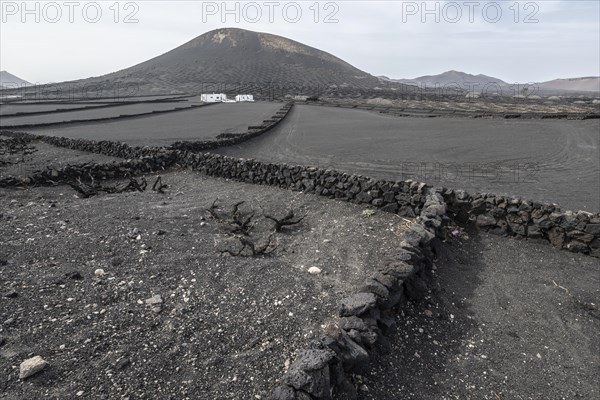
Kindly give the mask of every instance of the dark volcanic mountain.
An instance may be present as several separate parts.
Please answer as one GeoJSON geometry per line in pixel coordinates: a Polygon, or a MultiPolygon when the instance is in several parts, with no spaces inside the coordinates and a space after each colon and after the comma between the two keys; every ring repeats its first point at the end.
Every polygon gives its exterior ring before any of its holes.
{"type": "Polygon", "coordinates": [[[286,38],[270,34],[232,28],[225,28],[208,32],[164,54],[132,67],[100,77],[83,80],[77,83],[87,83],[96,82],[108,87],[133,83],[138,84],[147,91],[151,90],[204,91],[209,90],[211,85],[268,85],[289,87],[294,86],[317,86],[326,87],[334,85],[367,88],[381,86],[379,79],[357,68],[330,54],[286,38]]]}

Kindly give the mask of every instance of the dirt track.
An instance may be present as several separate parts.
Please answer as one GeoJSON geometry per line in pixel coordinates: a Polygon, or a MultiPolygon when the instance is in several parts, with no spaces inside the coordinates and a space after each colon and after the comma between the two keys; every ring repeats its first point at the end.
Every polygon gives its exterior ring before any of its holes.
{"type": "Polygon", "coordinates": [[[578,121],[518,120],[479,120],[456,118],[403,118],[380,115],[366,111],[297,105],[282,124],[269,133],[238,146],[219,150],[223,154],[274,161],[329,167],[370,176],[396,180],[413,179],[471,191],[494,192],[523,197],[538,201],[554,202],[567,209],[584,210],[592,212],[600,212],[600,120],[578,121]]]}

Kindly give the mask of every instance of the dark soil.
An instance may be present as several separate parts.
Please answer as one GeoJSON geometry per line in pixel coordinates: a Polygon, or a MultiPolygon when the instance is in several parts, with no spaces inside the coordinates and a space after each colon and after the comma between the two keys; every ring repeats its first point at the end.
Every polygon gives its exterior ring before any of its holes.
{"type": "Polygon", "coordinates": [[[390,214],[362,215],[363,207],[278,189],[217,180],[186,171],[163,175],[163,182],[170,186],[165,196],[151,191],[97,196],[80,200],[70,187],[35,188],[26,190],[1,190],[0,257],[0,334],[5,342],[0,348],[0,399],[76,398],[107,399],[123,398],[190,399],[264,399],[282,376],[295,351],[322,332],[322,325],[336,317],[338,300],[350,292],[399,246],[396,228],[402,219],[390,214]],[[213,219],[206,210],[217,197],[221,206],[218,215],[226,218],[233,204],[241,200],[240,213],[256,212],[256,225],[250,233],[251,240],[261,243],[271,234],[272,224],[260,216],[262,211],[282,217],[290,207],[306,218],[299,224],[273,235],[277,246],[272,255],[259,257],[233,257],[224,252],[239,245],[228,232],[231,224],[213,219]],[[20,362],[38,354],[51,364],[46,370],[24,381],[18,379],[20,362]],[[144,301],[160,294],[163,303],[154,309],[144,301]],[[309,274],[308,267],[320,267],[321,274],[309,274]],[[106,275],[97,276],[95,270],[102,269],[106,275]]]}
{"type": "MultiPolygon", "coordinates": [[[[29,104],[18,103],[14,104],[0,104],[0,115],[4,118],[21,112],[24,117],[28,113],[34,113],[58,111],[70,109],[86,109],[86,107],[94,107],[93,105],[77,104],[29,104]]],[[[96,106],[104,106],[104,104],[99,104],[96,106]]]]}
{"type": "Polygon", "coordinates": [[[557,203],[566,209],[600,212],[600,120],[575,121],[559,120],[483,120],[460,118],[400,118],[366,111],[302,105],[296,105],[284,121],[269,133],[237,146],[217,150],[223,154],[270,161],[327,167],[384,179],[401,180],[412,179],[473,192],[489,192],[524,197],[530,200],[557,203]]]}
{"type": "MultiPolygon", "coordinates": [[[[104,122],[87,123],[79,125],[59,127],[29,129],[28,131],[47,135],[98,140],[108,140],[125,142],[135,145],[160,145],[167,146],[176,141],[213,139],[220,133],[237,133],[246,132],[250,125],[260,125],[265,119],[269,119],[281,108],[282,103],[255,102],[257,103],[228,103],[218,104],[177,112],[104,122]]],[[[178,103],[181,108],[188,103],[178,103]]]]}
{"type": "Polygon", "coordinates": [[[392,338],[392,352],[373,361],[375,368],[365,378],[361,398],[382,400],[403,399],[532,399],[595,399],[600,397],[600,271],[599,260],[553,249],[546,244],[510,239],[474,233],[467,238],[446,243],[444,257],[438,262],[436,287],[424,303],[410,305],[398,319],[398,330],[392,338]]]}
{"type": "Polygon", "coordinates": [[[149,103],[131,104],[112,107],[107,107],[95,108],[58,113],[53,113],[29,116],[25,115],[21,116],[6,117],[2,117],[0,126],[14,126],[34,124],[59,123],[69,121],[83,121],[92,119],[107,118],[114,118],[124,116],[134,116],[147,113],[189,108],[193,105],[183,102],[160,102],[158,103],[149,103]]]}
{"type": "MultiPolygon", "coordinates": [[[[398,247],[399,216],[381,213],[365,218],[362,207],[295,192],[204,177],[186,170],[163,174],[163,183],[169,185],[166,195],[151,191],[100,195],[80,200],[68,186],[31,188],[24,190],[0,190],[0,399],[77,398],[102,399],[266,399],[295,355],[337,315],[337,302],[352,291],[398,247]],[[231,207],[242,200],[241,215],[256,214],[247,239],[259,246],[272,237],[275,248],[270,256],[231,256],[240,250],[240,240],[231,234],[231,207]],[[41,355],[51,366],[27,380],[18,380],[20,362],[35,355],[41,355]],[[282,218],[290,208],[305,220],[277,234],[262,212],[282,218]],[[206,210],[216,198],[218,220],[206,210]],[[145,302],[158,294],[162,302],[152,305],[145,302]],[[322,269],[321,274],[309,274],[310,266],[322,269]]],[[[546,244],[471,233],[445,243],[445,252],[437,262],[435,286],[426,301],[408,305],[398,317],[390,354],[373,357],[371,373],[354,377],[363,399],[593,399],[599,397],[600,353],[600,266],[597,259],[556,250],[546,244]]],[[[597,167],[598,138],[589,132],[597,121],[554,121],[548,134],[566,142],[546,143],[549,178],[538,186],[511,186],[519,194],[539,193],[541,187],[587,209],[594,208],[594,181],[582,184],[597,167]],[[589,167],[578,182],[569,167],[578,163],[589,167]]],[[[285,161],[336,160],[359,170],[387,172],[371,161],[378,153],[365,147],[376,138],[366,135],[359,140],[364,162],[353,153],[353,141],[325,136],[335,130],[321,130],[317,142],[298,135],[293,119],[248,146],[248,154],[283,155],[285,161]],[[338,143],[329,149],[318,143],[338,143]]],[[[2,174],[29,174],[36,169],[90,161],[105,162],[113,158],[35,144],[38,151],[22,163],[3,168],[2,174]]],[[[461,146],[461,157],[484,157],[476,151],[503,152],[480,142],[470,150],[461,146]]],[[[404,139],[393,151],[409,152],[420,146],[417,140],[411,148],[404,139]]],[[[347,119],[337,119],[338,128],[348,133],[347,119]]],[[[157,127],[155,140],[165,134],[157,127]]],[[[520,150],[525,158],[531,147],[520,150]]]]}

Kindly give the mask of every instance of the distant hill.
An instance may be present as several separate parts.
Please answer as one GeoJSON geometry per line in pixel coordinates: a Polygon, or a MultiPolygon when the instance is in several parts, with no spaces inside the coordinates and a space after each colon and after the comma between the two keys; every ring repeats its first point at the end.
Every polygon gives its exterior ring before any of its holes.
{"type": "Polygon", "coordinates": [[[126,69],[98,77],[77,81],[83,84],[98,83],[105,87],[117,85],[122,86],[133,83],[139,85],[143,92],[165,90],[190,91],[207,91],[224,84],[289,86],[299,87],[304,86],[373,88],[382,85],[379,79],[328,53],[280,36],[234,28],[224,28],[208,32],[164,54],[126,69]]]}
{"type": "Polygon", "coordinates": [[[541,90],[548,91],[566,91],[589,92],[596,92],[597,95],[600,95],[600,77],[580,77],[582,78],[558,79],[540,83],[537,85],[541,90]]]}
{"type": "Polygon", "coordinates": [[[457,84],[462,88],[467,88],[472,84],[477,84],[479,88],[491,83],[495,83],[501,86],[507,85],[508,84],[500,79],[484,75],[483,74],[475,75],[458,71],[452,70],[436,75],[430,75],[422,76],[412,79],[392,79],[385,77],[379,77],[385,80],[386,79],[393,82],[423,86],[427,87],[444,86],[451,84],[457,84]]]}
{"type": "MultiPolygon", "coordinates": [[[[378,77],[383,81],[417,85],[433,88],[437,86],[443,87],[453,83],[458,84],[461,88],[466,89],[473,84],[477,84],[476,88],[483,89],[487,84],[494,83],[501,87],[513,85],[500,79],[482,74],[474,75],[458,71],[452,70],[436,75],[428,75],[419,77],[412,79],[391,79],[385,76],[378,77]]],[[[576,93],[591,92],[600,93],[600,77],[583,77],[579,78],[557,79],[545,82],[536,83],[539,94],[546,94],[570,92],[576,93]]],[[[530,84],[530,82],[522,82],[522,84],[530,84]]]]}
{"type": "Polygon", "coordinates": [[[17,88],[25,86],[30,86],[32,84],[6,71],[0,71],[0,86],[2,89],[9,88],[17,88]]]}

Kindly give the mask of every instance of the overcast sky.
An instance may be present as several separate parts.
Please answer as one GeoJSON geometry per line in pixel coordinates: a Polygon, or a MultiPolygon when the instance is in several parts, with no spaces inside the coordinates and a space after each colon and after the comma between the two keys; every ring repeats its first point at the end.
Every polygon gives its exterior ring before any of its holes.
{"type": "Polygon", "coordinates": [[[410,78],[454,69],[476,74],[482,73],[513,83],[537,82],[560,78],[600,75],[600,2],[596,0],[582,1],[410,1],[277,1],[235,2],[177,1],[139,1],[125,2],[105,1],[81,1],[29,2],[1,0],[0,68],[33,83],[58,82],[101,75],[131,66],[164,53],[210,30],[223,27],[237,27],[281,35],[331,53],[369,73],[397,78],[410,78]]]}

